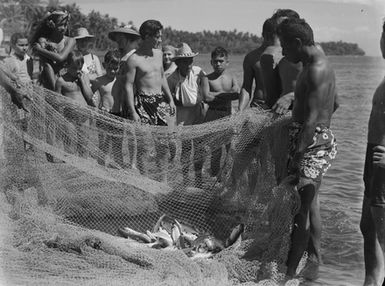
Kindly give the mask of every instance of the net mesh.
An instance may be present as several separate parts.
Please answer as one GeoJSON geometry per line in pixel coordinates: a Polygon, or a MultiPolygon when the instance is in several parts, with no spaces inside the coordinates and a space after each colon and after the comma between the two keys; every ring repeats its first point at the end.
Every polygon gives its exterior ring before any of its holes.
{"type": "Polygon", "coordinates": [[[1,191],[1,279],[9,285],[49,285],[56,284],[75,285],[81,281],[82,285],[158,285],[234,285],[240,283],[251,285],[273,285],[282,280],[289,246],[292,220],[299,203],[295,191],[286,178],[287,145],[289,116],[275,117],[271,113],[250,109],[242,113],[211,122],[190,126],[142,126],[91,107],[79,107],[64,97],[35,85],[24,87],[34,100],[29,103],[29,113],[23,113],[13,106],[4,90],[0,89],[1,113],[0,183],[1,191]],[[213,259],[190,259],[182,251],[151,249],[140,243],[117,236],[117,229],[126,226],[141,232],[151,229],[163,213],[224,241],[239,222],[245,224],[242,242],[217,253],[213,259]],[[220,167],[217,175],[213,176],[210,171],[215,164],[220,167]]]}

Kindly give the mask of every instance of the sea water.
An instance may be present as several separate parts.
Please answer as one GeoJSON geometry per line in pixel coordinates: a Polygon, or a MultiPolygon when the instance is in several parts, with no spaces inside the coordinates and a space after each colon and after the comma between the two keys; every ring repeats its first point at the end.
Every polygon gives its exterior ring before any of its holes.
{"type": "MultiPolygon", "coordinates": [[[[371,106],[371,99],[376,88],[384,77],[385,73],[385,59],[364,56],[360,57],[347,56],[343,57],[329,57],[335,71],[337,82],[337,89],[340,100],[340,106],[333,116],[331,127],[338,143],[338,152],[337,157],[325,177],[320,190],[321,214],[323,220],[322,243],[323,266],[320,271],[320,278],[315,282],[308,283],[305,285],[362,285],[364,278],[363,240],[359,227],[363,194],[363,182],[362,178],[366,147],[367,127],[371,106]]],[[[243,56],[232,55],[230,59],[229,70],[235,74],[240,85],[242,84],[242,66],[243,56]]],[[[212,72],[209,55],[199,55],[195,60],[195,64],[202,67],[208,73],[212,72]]]]}

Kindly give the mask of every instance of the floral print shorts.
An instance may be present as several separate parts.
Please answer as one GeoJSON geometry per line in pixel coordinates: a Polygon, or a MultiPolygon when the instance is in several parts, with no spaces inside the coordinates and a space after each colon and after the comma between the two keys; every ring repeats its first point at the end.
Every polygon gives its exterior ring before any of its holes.
{"type": "MultiPolygon", "coordinates": [[[[335,138],[331,130],[327,127],[317,125],[313,139],[312,145],[308,146],[300,163],[300,177],[307,178],[319,183],[326,172],[331,165],[331,160],[335,159],[337,152],[337,146],[335,138]]],[[[289,128],[289,160],[291,160],[295,154],[299,136],[302,126],[299,122],[293,122],[289,128]]]]}
{"type": "Polygon", "coordinates": [[[143,93],[139,93],[136,95],[137,103],[135,107],[137,112],[141,119],[141,123],[150,125],[167,126],[166,116],[170,114],[169,104],[167,103],[163,94],[154,94],[148,95],[143,93]]]}

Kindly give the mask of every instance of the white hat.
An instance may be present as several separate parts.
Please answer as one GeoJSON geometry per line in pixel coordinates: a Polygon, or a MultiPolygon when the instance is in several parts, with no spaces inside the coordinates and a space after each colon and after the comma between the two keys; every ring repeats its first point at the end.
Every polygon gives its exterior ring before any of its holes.
{"type": "Polygon", "coordinates": [[[125,25],[127,26],[123,26],[119,27],[108,33],[108,37],[113,41],[115,41],[115,36],[117,33],[130,34],[139,37],[141,37],[140,34],[134,26],[130,25],[125,25]]]}
{"type": "Polygon", "coordinates": [[[76,29],[74,35],[74,37],[72,38],[77,39],[90,38],[94,38],[94,35],[90,35],[87,29],[83,27],[79,27],[81,28],[76,29]]]}
{"type": "Polygon", "coordinates": [[[192,52],[191,48],[190,47],[187,43],[181,43],[181,45],[177,48],[175,52],[175,56],[171,59],[174,61],[178,59],[185,58],[191,58],[196,56],[200,53],[196,53],[192,52]]]}

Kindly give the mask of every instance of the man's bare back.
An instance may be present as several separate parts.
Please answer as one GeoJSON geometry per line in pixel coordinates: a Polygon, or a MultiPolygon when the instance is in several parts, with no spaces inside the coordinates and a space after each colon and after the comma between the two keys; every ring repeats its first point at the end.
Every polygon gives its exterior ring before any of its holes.
{"type": "Polygon", "coordinates": [[[262,54],[266,47],[265,45],[261,45],[261,46],[247,54],[244,59],[243,64],[243,82],[240,99],[240,104],[239,109],[242,110],[248,106],[249,102],[252,107],[258,105],[258,102],[262,102],[264,99],[264,87],[260,63],[260,58],[262,54]],[[252,95],[252,88],[255,80],[255,89],[252,95]]]}
{"type": "Polygon", "coordinates": [[[313,60],[306,64],[303,69],[297,80],[292,115],[294,121],[301,123],[305,123],[310,120],[316,125],[321,125],[329,127],[331,118],[334,111],[335,99],[335,74],[324,54],[320,50],[315,50],[313,60]],[[310,106],[318,112],[311,114],[310,106]]]}
{"type": "Polygon", "coordinates": [[[300,62],[296,64],[289,62],[284,56],[280,61],[278,65],[279,72],[281,83],[281,96],[285,95],[291,92],[294,92],[295,86],[297,79],[297,77],[302,70],[302,63],[300,62]]]}

